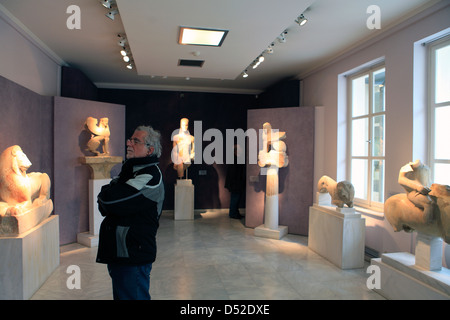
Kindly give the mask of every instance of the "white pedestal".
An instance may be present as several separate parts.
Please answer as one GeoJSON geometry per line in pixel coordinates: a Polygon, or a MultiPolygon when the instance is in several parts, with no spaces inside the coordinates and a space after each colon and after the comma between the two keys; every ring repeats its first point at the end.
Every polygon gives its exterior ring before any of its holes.
{"type": "Polygon", "coordinates": [[[426,235],[418,233],[416,238],[415,259],[415,265],[422,268],[426,270],[437,271],[441,270],[442,266],[442,247],[443,243],[442,238],[426,235]]]}
{"type": "Polygon", "coordinates": [[[52,215],[35,227],[23,233],[13,237],[0,237],[0,300],[12,300],[29,299],[49,277],[59,264],[59,217],[56,215],[52,215]]]}
{"type": "Polygon", "coordinates": [[[89,232],[85,232],[77,234],[77,242],[88,247],[94,247],[98,246],[100,225],[104,218],[98,210],[97,197],[103,186],[110,183],[111,179],[90,179],[89,182],[89,232]]]}
{"type": "Polygon", "coordinates": [[[308,247],[334,264],[343,269],[363,268],[364,264],[365,230],[365,219],[352,208],[341,208],[321,206],[314,204],[309,211],[309,224],[308,247]]]}
{"type": "Polygon", "coordinates": [[[254,229],[254,235],[260,237],[275,239],[279,240],[280,239],[285,236],[288,232],[288,227],[286,226],[278,226],[276,229],[268,228],[264,225],[260,225],[254,229]]]}
{"type": "Polygon", "coordinates": [[[175,220],[194,220],[194,186],[191,179],[178,179],[175,188],[175,193],[174,216],[175,220]]]}
{"type": "Polygon", "coordinates": [[[450,270],[446,268],[442,268],[438,271],[430,271],[416,266],[415,256],[409,253],[404,252],[396,253],[383,254],[381,258],[372,259],[371,264],[380,268],[380,289],[373,289],[375,291],[388,299],[397,300],[436,300],[441,299],[450,300],[450,270]]]}

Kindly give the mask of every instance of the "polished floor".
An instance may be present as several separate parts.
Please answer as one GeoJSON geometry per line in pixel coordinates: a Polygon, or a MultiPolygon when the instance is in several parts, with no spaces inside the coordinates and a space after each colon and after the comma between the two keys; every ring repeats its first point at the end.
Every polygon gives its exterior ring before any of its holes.
{"type": "MultiPolygon", "coordinates": [[[[221,210],[204,212],[192,221],[173,221],[173,214],[162,213],[158,234],[158,255],[152,269],[150,292],[153,300],[302,300],[309,299],[336,300],[340,299],[353,300],[383,300],[381,296],[366,287],[366,282],[369,275],[365,272],[368,264],[362,269],[342,270],[309,249],[307,245],[307,237],[298,236],[289,234],[280,240],[255,237],[253,229],[246,228],[241,220],[229,219],[227,213],[221,210]]],[[[84,247],[78,244],[61,246],[60,265],[38,291],[33,295],[32,299],[43,300],[112,300],[111,281],[107,273],[106,266],[95,262],[97,249],[84,247]],[[76,273],[67,268],[72,265],[79,266],[80,288],[69,289],[76,281],[74,277],[76,273]]]]}

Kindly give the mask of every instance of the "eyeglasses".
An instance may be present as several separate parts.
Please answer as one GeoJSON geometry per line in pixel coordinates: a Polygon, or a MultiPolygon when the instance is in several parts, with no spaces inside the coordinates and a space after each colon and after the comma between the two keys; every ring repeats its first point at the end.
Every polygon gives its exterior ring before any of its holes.
{"type": "Polygon", "coordinates": [[[126,142],[130,142],[133,145],[139,144],[143,144],[147,146],[148,146],[150,145],[144,142],[142,142],[136,138],[130,138],[126,140],[128,141],[126,142]]]}

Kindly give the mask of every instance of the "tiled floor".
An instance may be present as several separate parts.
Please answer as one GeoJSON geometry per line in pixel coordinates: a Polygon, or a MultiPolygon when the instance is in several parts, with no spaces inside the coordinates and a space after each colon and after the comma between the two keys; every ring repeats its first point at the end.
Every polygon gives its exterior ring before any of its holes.
{"type": "MultiPolygon", "coordinates": [[[[173,221],[173,215],[166,213],[162,215],[158,232],[158,257],[152,268],[150,292],[153,300],[211,300],[291,300],[314,299],[367,299],[382,300],[381,296],[365,287],[368,275],[366,271],[368,264],[362,269],[342,270],[309,249],[307,245],[307,237],[298,236],[289,234],[280,240],[255,237],[253,229],[246,228],[241,221],[228,218],[227,213],[210,211],[196,216],[195,221],[173,221]]],[[[112,299],[111,281],[104,265],[95,263],[97,248],[85,248],[77,243],[61,247],[60,266],[34,295],[31,299],[66,299],[112,299]],[[67,267],[74,264],[80,268],[81,282],[81,289],[68,289],[67,282],[71,283],[71,273],[67,273],[67,267]]]]}

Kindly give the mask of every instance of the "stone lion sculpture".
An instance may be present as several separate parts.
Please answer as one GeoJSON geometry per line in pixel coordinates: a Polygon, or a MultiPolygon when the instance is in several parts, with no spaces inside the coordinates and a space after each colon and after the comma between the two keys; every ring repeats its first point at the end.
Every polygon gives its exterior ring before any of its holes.
{"type": "Polygon", "coordinates": [[[342,181],[338,183],[333,179],[328,176],[324,175],[319,180],[317,187],[319,193],[329,193],[332,200],[332,204],[336,205],[337,207],[342,208],[346,205],[350,208],[354,207],[353,206],[354,193],[355,193],[353,185],[347,181],[342,181]]]}
{"type": "MultiPolygon", "coordinates": [[[[46,173],[31,173],[27,174],[26,171],[31,165],[31,163],[20,147],[16,145],[8,148],[0,155],[0,217],[11,216],[18,216],[35,207],[38,207],[49,201],[50,195],[50,189],[51,183],[49,177],[46,173]]],[[[47,216],[52,212],[50,211],[47,216]]]]}

